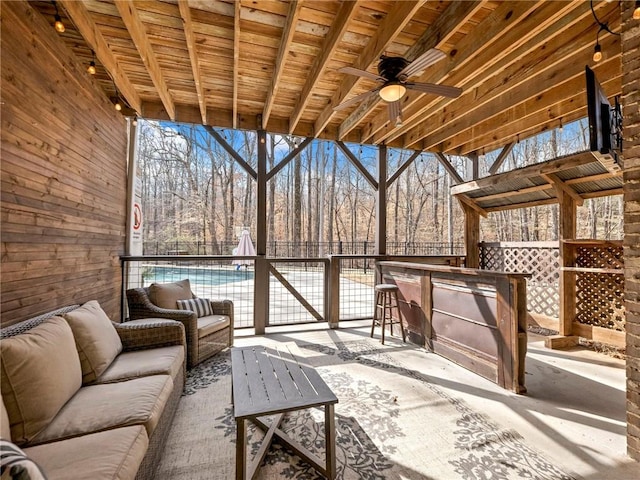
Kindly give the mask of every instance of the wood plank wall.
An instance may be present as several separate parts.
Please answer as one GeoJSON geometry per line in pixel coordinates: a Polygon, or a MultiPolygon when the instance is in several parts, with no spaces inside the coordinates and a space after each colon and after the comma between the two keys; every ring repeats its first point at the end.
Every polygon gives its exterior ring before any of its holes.
{"type": "Polygon", "coordinates": [[[83,65],[78,64],[52,26],[26,2],[0,2],[2,47],[1,128],[1,237],[2,246],[0,294],[1,324],[5,326],[65,305],[97,299],[113,321],[120,321],[120,300],[121,284],[119,256],[124,253],[126,216],[126,122],[96,86],[83,65]]]}

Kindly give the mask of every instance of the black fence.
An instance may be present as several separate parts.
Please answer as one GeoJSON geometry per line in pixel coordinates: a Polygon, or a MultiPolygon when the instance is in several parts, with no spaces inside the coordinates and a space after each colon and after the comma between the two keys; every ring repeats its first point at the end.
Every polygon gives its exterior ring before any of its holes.
{"type": "MultiPolygon", "coordinates": [[[[308,241],[294,242],[277,241],[267,243],[267,256],[275,258],[316,258],[328,255],[373,255],[375,249],[374,242],[368,241],[358,241],[312,242],[308,241]]],[[[148,241],[143,243],[143,255],[232,255],[234,249],[238,247],[238,242],[172,242],[158,242],[148,241]]],[[[387,242],[387,255],[464,255],[464,243],[435,242],[387,242]]]]}

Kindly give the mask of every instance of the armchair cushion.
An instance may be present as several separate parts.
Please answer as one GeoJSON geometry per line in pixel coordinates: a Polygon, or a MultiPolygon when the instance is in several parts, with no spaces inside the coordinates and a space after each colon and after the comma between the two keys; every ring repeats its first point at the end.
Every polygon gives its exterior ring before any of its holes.
{"type": "Polygon", "coordinates": [[[72,331],[65,319],[58,317],[52,317],[26,332],[17,336],[3,339],[0,343],[1,367],[1,389],[11,426],[11,438],[18,446],[27,443],[43,430],[81,387],[82,377],[81,366],[72,331]]]}
{"type": "Polygon", "coordinates": [[[192,311],[196,313],[197,317],[202,317],[212,315],[213,311],[211,305],[210,300],[202,298],[192,298],[194,299],[180,300],[177,301],[177,308],[180,310],[188,310],[192,311]]]}
{"type": "Polygon", "coordinates": [[[110,320],[97,301],[93,300],[70,312],[63,314],[72,329],[81,363],[84,385],[93,382],[108,368],[116,357],[122,350],[123,346],[119,336],[110,320]]]}
{"type": "Polygon", "coordinates": [[[162,284],[154,283],[149,286],[149,299],[156,306],[167,309],[177,309],[177,300],[187,300],[193,298],[189,279],[184,279],[178,282],[162,284]]]}
{"type": "Polygon", "coordinates": [[[219,331],[230,326],[230,320],[229,316],[223,315],[210,315],[204,317],[198,318],[198,337],[202,338],[219,331]]]}

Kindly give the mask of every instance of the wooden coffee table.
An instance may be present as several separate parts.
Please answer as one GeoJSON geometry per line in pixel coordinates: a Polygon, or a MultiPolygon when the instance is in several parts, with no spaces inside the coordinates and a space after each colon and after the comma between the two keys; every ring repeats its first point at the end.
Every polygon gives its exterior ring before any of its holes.
{"type": "Polygon", "coordinates": [[[272,441],[276,436],[281,443],[307,462],[328,479],[333,480],[336,474],[334,406],[339,400],[313,368],[305,364],[296,345],[292,343],[284,343],[274,347],[255,346],[245,347],[235,347],[231,349],[232,367],[232,391],[235,417],[237,426],[236,480],[254,479],[272,441]],[[322,461],[299,443],[285,434],[279,427],[286,412],[304,409],[312,407],[324,407],[325,415],[325,434],[326,452],[324,466],[322,461]],[[246,458],[247,444],[247,421],[251,421],[257,426],[266,432],[262,445],[248,467],[246,458]],[[270,426],[260,418],[269,415],[276,415],[270,426]]]}

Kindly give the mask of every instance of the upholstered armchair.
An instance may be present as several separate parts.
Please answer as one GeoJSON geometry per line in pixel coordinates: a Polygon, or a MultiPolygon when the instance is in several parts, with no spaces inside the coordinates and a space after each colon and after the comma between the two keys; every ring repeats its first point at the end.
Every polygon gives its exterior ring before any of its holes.
{"type": "Polygon", "coordinates": [[[130,321],[145,318],[164,318],[180,321],[185,327],[187,350],[187,367],[190,368],[228,347],[233,345],[234,331],[234,317],[233,302],[229,300],[207,301],[212,310],[203,311],[202,306],[204,299],[197,299],[191,291],[189,279],[178,282],[165,284],[153,284],[148,287],[130,289],[126,292],[128,304],[130,321]]]}

